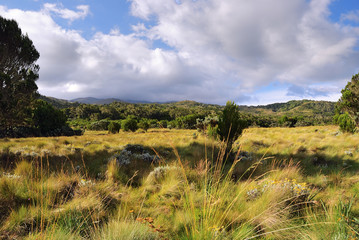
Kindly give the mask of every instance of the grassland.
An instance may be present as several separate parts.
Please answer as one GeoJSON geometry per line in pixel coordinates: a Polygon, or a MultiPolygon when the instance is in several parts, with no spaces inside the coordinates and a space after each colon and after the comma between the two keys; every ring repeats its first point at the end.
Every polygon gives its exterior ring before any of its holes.
{"type": "Polygon", "coordinates": [[[295,128],[248,128],[234,146],[238,161],[228,164],[222,150],[222,144],[192,130],[161,130],[155,129],[145,132],[110,134],[103,132],[86,132],[84,136],[46,138],[0,139],[1,168],[0,185],[0,239],[7,239],[357,239],[359,227],[359,205],[356,196],[359,191],[359,135],[340,134],[335,126],[295,128]],[[155,164],[132,155],[130,163],[122,166],[112,158],[126,148],[127,144],[142,145],[149,153],[159,155],[155,164]]]}

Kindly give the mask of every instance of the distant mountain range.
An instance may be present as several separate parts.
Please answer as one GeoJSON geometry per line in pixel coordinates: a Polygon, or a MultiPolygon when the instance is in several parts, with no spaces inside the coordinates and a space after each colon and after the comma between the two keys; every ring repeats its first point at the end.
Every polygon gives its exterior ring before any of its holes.
{"type": "MultiPolygon", "coordinates": [[[[247,106],[243,105],[239,106],[240,111],[256,115],[281,115],[285,114],[290,115],[312,115],[333,116],[335,109],[335,102],[324,101],[306,100],[293,100],[288,102],[282,103],[275,103],[266,105],[254,106],[247,106]]],[[[67,100],[54,98],[52,97],[41,96],[40,98],[50,103],[56,107],[59,108],[75,107],[81,104],[97,104],[99,105],[110,104],[114,102],[120,102],[128,104],[157,104],[170,105],[180,107],[198,107],[205,108],[211,106],[221,110],[224,106],[209,104],[201,103],[193,101],[185,100],[187,101],[169,102],[155,102],[143,101],[123,100],[115,98],[111,98],[101,99],[91,97],[81,98],[74,99],[69,101],[67,100]]]]}
{"type": "Polygon", "coordinates": [[[124,100],[115,98],[110,98],[102,99],[90,97],[87,97],[83,98],[78,98],[70,100],[70,102],[75,102],[87,104],[97,104],[101,105],[105,104],[109,104],[113,102],[118,102],[135,103],[151,103],[153,102],[145,101],[128,100],[124,100]]]}

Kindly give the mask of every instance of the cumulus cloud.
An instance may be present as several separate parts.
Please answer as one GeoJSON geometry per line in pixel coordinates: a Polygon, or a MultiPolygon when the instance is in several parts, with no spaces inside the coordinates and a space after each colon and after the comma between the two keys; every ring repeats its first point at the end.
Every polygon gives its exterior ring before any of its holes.
{"type": "Polygon", "coordinates": [[[269,95],[261,94],[255,91],[275,81],[292,86],[279,92],[282,99],[306,96],[313,97],[334,98],[347,79],[359,69],[356,65],[359,59],[357,50],[358,30],[341,22],[335,24],[329,20],[329,0],[277,0],[273,1],[261,0],[228,0],[224,1],[210,0],[187,0],[177,1],[147,0],[131,0],[131,13],[140,19],[139,24],[132,26],[133,34],[123,34],[116,27],[108,33],[97,32],[90,39],[86,39],[76,30],[61,27],[54,21],[53,14],[72,21],[85,18],[89,13],[89,6],[79,6],[75,12],[57,4],[45,4],[42,10],[37,12],[0,7],[0,15],[16,19],[23,30],[28,33],[41,55],[39,62],[41,68],[38,83],[41,93],[57,97],[72,98],[87,96],[100,97],[116,97],[127,99],[162,101],[190,99],[205,102],[224,104],[229,99],[242,103],[248,100],[260,103],[268,100],[269,95]],[[152,41],[163,41],[170,49],[153,48],[152,41]],[[314,84],[331,86],[322,91],[314,84]]]}
{"type": "Polygon", "coordinates": [[[54,13],[60,17],[64,19],[70,20],[69,21],[70,23],[75,20],[79,19],[83,19],[90,13],[90,9],[88,5],[80,5],[75,8],[79,11],[75,11],[68,9],[64,8],[62,4],[59,4],[45,3],[43,7],[43,10],[50,13],[54,13]]]}
{"type": "Polygon", "coordinates": [[[149,19],[154,16],[158,19],[158,24],[150,29],[151,37],[161,39],[181,53],[186,53],[193,62],[198,63],[203,61],[217,69],[231,74],[239,87],[239,91],[252,91],[258,87],[265,85],[275,80],[292,83],[300,82],[306,84],[325,81],[334,82],[351,75],[357,68],[358,54],[354,49],[357,45],[358,35],[345,26],[329,21],[329,0],[313,0],[309,2],[304,0],[298,0],[288,1],[284,0],[268,1],[261,0],[251,1],[230,0],[226,1],[209,1],[199,0],[195,2],[188,0],[183,0],[180,5],[172,1],[163,2],[158,0],[133,0],[132,9],[133,14],[144,19],[149,19]]]}

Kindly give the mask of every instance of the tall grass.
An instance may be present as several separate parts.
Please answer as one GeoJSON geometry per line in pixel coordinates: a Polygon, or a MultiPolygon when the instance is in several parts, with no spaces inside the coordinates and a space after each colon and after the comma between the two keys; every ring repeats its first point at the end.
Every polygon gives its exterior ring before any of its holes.
{"type": "MultiPolygon", "coordinates": [[[[330,165],[323,171],[314,172],[308,171],[308,167],[319,168],[309,161],[315,154],[311,155],[307,152],[320,151],[330,154],[329,148],[323,148],[324,142],[316,144],[309,139],[318,133],[311,128],[299,128],[300,136],[283,138],[284,130],[278,129],[282,137],[277,136],[273,129],[247,130],[236,146],[235,160],[231,163],[231,155],[225,154],[223,145],[200,136],[193,140],[193,132],[128,133],[132,136],[122,135],[134,143],[139,143],[159,149],[158,154],[167,152],[169,144],[173,150],[157,164],[120,166],[116,161],[107,161],[109,153],[94,154],[106,144],[110,147],[109,152],[116,152],[122,148],[115,145],[125,140],[116,140],[116,144],[112,143],[113,135],[96,136],[86,135],[82,137],[56,140],[63,146],[52,150],[60,152],[66,148],[83,146],[73,163],[69,157],[65,158],[66,164],[55,163],[50,154],[32,158],[30,162],[26,157],[5,171],[0,177],[0,239],[7,239],[272,239],[349,239],[358,237],[358,216],[356,196],[358,178],[348,169],[330,165]],[[240,152],[245,150],[251,152],[253,159],[241,159],[240,152]],[[88,173],[88,165],[103,174],[94,176],[88,173]],[[137,172],[138,181],[133,185],[133,176],[123,172],[137,172]],[[104,158],[91,163],[95,156],[104,158]],[[304,162],[297,161],[297,157],[304,157],[304,162]],[[84,147],[84,143],[98,141],[84,147]],[[300,141],[301,134],[308,138],[300,141]],[[149,141],[143,136],[148,135],[149,141]]],[[[39,151],[51,146],[51,140],[47,142],[42,139],[38,145],[34,144],[39,151]]],[[[343,143],[334,144],[331,140],[331,133],[318,132],[326,137],[338,150],[343,143]]],[[[8,152],[19,148],[11,138],[8,152]]],[[[20,139],[20,145],[29,140],[20,139]]]]}

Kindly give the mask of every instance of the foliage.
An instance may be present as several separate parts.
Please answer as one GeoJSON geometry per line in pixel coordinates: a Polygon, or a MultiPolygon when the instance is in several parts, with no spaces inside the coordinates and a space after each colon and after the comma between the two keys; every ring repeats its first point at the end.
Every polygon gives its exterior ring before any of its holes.
{"type": "Polygon", "coordinates": [[[168,121],[166,120],[160,120],[159,123],[159,127],[162,128],[167,128],[168,125],[168,121]]]}
{"type": "Polygon", "coordinates": [[[136,120],[134,116],[129,116],[124,120],[122,121],[121,126],[122,129],[127,132],[128,131],[130,131],[135,132],[138,128],[137,120],[136,120]]]}
{"type": "Polygon", "coordinates": [[[102,120],[93,122],[89,124],[87,128],[90,130],[101,131],[101,130],[103,131],[108,130],[108,125],[109,127],[110,121],[105,119],[104,119],[102,120]]]}
{"type": "Polygon", "coordinates": [[[280,126],[287,127],[294,127],[296,124],[298,120],[297,117],[289,117],[285,115],[281,117],[279,121],[280,126]]]}
{"type": "Polygon", "coordinates": [[[231,150],[233,144],[242,133],[245,128],[247,128],[247,121],[243,120],[238,108],[238,106],[233,102],[228,101],[225,107],[219,117],[218,123],[218,127],[217,132],[219,137],[221,141],[225,141],[227,144],[227,150],[231,150]]]}
{"type": "Polygon", "coordinates": [[[67,127],[67,122],[66,124],[67,119],[66,117],[61,110],[56,109],[50,104],[46,102],[41,100],[37,100],[35,104],[35,108],[33,112],[33,119],[35,127],[38,127],[43,134],[45,134],[55,129],[60,129],[63,127],[67,127]]]}
{"type": "Polygon", "coordinates": [[[207,131],[207,135],[212,138],[216,140],[218,139],[218,126],[211,127],[213,126],[209,125],[208,124],[207,131]]]}
{"type": "Polygon", "coordinates": [[[29,124],[27,120],[31,117],[31,105],[37,94],[37,86],[35,82],[38,78],[39,66],[34,63],[39,59],[39,54],[28,36],[23,34],[16,21],[12,20],[7,20],[0,16],[0,110],[0,126],[16,126],[27,125],[29,124]]]}
{"type": "Polygon", "coordinates": [[[352,119],[347,112],[343,114],[339,114],[335,115],[334,119],[334,123],[339,125],[341,131],[343,132],[354,133],[356,128],[356,124],[355,123],[352,119]]]}
{"type": "Polygon", "coordinates": [[[141,119],[138,125],[138,127],[142,129],[147,132],[147,131],[150,127],[150,121],[147,119],[141,119]]]}
{"type": "MultiPolygon", "coordinates": [[[[163,127],[183,129],[195,129],[206,130],[209,122],[213,127],[218,121],[218,116],[225,106],[198,103],[191,101],[181,101],[183,102],[165,103],[160,104],[154,103],[137,103],[115,102],[109,104],[103,105],[80,104],[71,106],[72,102],[67,104],[63,103],[63,107],[67,107],[65,113],[71,121],[71,126],[85,128],[83,123],[77,120],[82,119],[83,121],[94,122],[103,119],[108,119],[115,120],[124,119],[131,115],[136,117],[139,122],[142,119],[148,119],[150,123],[150,128],[159,128],[163,127]]],[[[285,103],[279,103],[262,106],[238,106],[243,116],[250,126],[271,127],[281,126],[279,122],[281,117],[285,115],[292,120],[297,119],[297,123],[290,121],[283,126],[302,126],[330,124],[334,113],[334,103],[330,102],[320,101],[300,100],[302,101],[292,101],[285,103]]],[[[62,100],[58,100],[54,104],[58,105],[62,103],[62,100]]],[[[48,101],[54,102],[53,97],[48,101]]]]}
{"type": "Polygon", "coordinates": [[[111,133],[114,134],[119,132],[121,128],[121,124],[117,122],[113,121],[112,120],[108,126],[108,130],[110,134],[111,133]]]}
{"type": "Polygon", "coordinates": [[[357,75],[353,75],[351,81],[347,83],[347,84],[344,89],[341,90],[342,95],[338,102],[337,106],[339,111],[345,112],[349,113],[348,114],[353,120],[358,127],[359,123],[359,74],[355,74],[357,75]]]}

